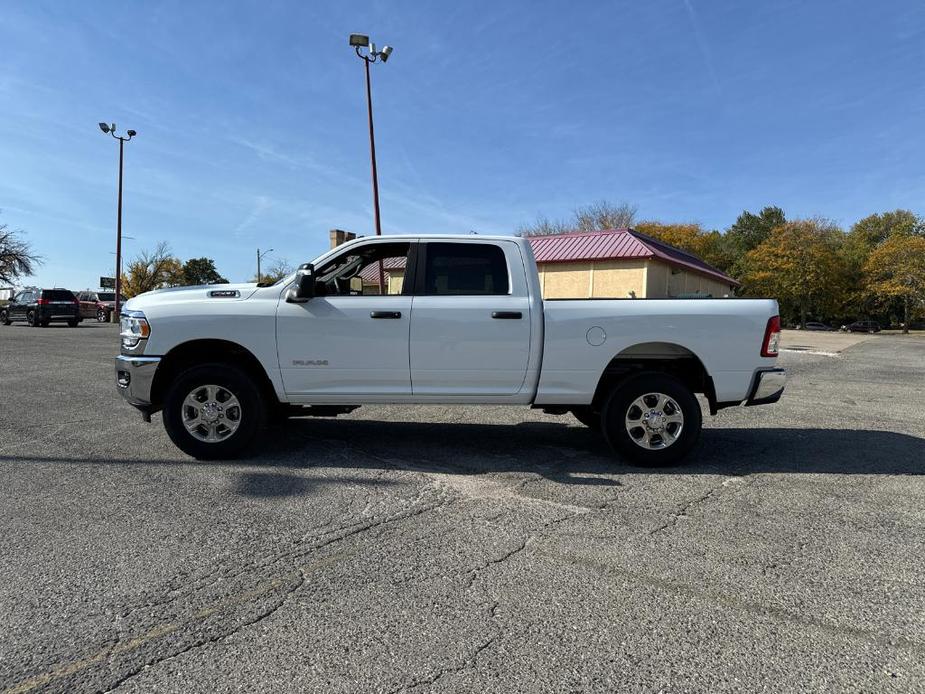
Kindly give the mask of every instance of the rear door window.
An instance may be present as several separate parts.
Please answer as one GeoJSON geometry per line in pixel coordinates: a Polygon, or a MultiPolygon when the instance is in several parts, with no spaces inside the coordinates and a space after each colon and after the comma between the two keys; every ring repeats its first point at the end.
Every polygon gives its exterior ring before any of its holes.
{"type": "Polygon", "coordinates": [[[495,244],[483,243],[427,243],[426,248],[426,263],[424,287],[424,294],[431,295],[507,295],[509,291],[509,274],[503,250],[495,244]]]}

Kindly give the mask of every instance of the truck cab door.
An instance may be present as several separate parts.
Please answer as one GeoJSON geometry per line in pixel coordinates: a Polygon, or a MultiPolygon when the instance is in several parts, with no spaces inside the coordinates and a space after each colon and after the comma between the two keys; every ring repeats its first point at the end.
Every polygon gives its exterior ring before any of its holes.
{"type": "Polygon", "coordinates": [[[284,389],[294,402],[305,401],[347,402],[362,395],[366,401],[374,397],[409,396],[411,392],[408,342],[412,299],[410,286],[404,286],[404,275],[411,270],[412,243],[371,240],[350,246],[314,271],[316,295],[303,303],[287,303],[284,291],[277,309],[277,351],[284,389]],[[380,262],[385,285],[380,285],[380,262]]]}
{"type": "Polygon", "coordinates": [[[411,319],[410,346],[412,388],[414,395],[457,396],[514,396],[523,389],[531,350],[531,308],[520,251],[514,243],[489,241],[422,242],[419,247],[417,281],[411,319]]]}

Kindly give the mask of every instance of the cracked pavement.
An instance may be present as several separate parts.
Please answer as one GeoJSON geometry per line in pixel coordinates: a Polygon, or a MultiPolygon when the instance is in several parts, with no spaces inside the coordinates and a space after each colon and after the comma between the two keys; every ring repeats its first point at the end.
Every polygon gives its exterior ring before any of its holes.
{"type": "Polygon", "coordinates": [[[79,329],[0,327],[0,692],[120,692],[268,691],[293,692],[925,691],[925,338],[883,335],[854,344],[839,354],[785,353],[780,362],[792,372],[788,389],[779,405],[725,411],[711,419],[688,465],[666,470],[635,469],[611,457],[602,439],[573,420],[515,407],[365,407],[339,419],[297,419],[270,429],[254,457],[229,463],[198,463],[172,447],[156,415],[149,426],[114,392],[111,359],[117,344],[115,326],[83,324],[79,329]]]}

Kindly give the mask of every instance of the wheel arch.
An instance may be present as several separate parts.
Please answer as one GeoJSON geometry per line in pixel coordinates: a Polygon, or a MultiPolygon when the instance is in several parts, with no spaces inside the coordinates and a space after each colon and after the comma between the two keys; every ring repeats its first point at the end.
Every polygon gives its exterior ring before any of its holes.
{"type": "Polygon", "coordinates": [[[677,378],[695,393],[702,393],[708,401],[711,415],[716,413],[717,405],[714,383],[702,361],[697,354],[682,345],[666,341],[654,341],[634,344],[624,349],[613,357],[604,369],[598,381],[592,401],[592,407],[599,410],[610,391],[616,386],[628,378],[644,372],[657,372],[669,374],[677,378]]]}
{"type": "Polygon", "coordinates": [[[151,391],[152,411],[160,410],[163,406],[164,398],[170,383],[186,369],[203,364],[228,364],[238,367],[253,377],[261,394],[269,406],[279,402],[273,385],[264,367],[252,352],[240,344],[226,340],[209,338],[188,341],[175,346],[163,356],[155,374],[151,391]]]}

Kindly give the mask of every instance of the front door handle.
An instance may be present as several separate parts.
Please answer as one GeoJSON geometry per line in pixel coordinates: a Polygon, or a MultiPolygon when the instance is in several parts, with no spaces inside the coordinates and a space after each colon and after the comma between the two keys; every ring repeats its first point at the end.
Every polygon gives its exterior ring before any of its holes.
{"type": "Polygon", "coordinates": [[[369,316],[374,319],[401,319],[401,312],[397,311],[372,311],[369,316]]]}
{"type": "Polygon", "coordinates": [[[495,311],[491,313],[493,319],[522,319],[522,312],[518,311],[495,311]]]}

